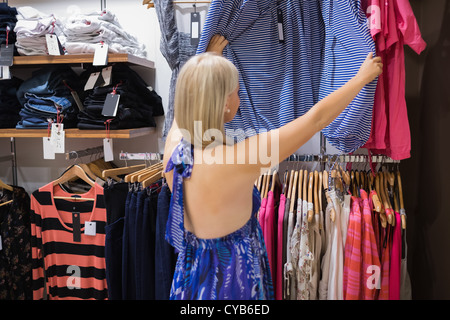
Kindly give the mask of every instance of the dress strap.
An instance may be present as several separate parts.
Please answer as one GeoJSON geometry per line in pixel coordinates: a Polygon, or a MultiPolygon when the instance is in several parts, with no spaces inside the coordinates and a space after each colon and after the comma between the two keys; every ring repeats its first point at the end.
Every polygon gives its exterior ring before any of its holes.
{"type": "Polygon", "coordinates": [[[184,250],[186,244],[184,232],[184,208],[183,185],[183,179],[191,177],[191,175],[194,162],[193,149],[192,145],[182,139],[178,145],[177,145],[168,162],[165,172],[169,172],[173,170],[173,180],[172,195],[170,203],[169,214],[166,229],[166,240],[179,252],[184,250]]]}

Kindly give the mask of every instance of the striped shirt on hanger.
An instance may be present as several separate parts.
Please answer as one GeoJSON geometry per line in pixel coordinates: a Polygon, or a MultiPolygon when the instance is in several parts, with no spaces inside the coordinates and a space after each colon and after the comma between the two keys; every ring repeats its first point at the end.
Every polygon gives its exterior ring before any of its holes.
{"type": "Polygon", "coordinates": [[[75,202],[70,200],[54,199],[54,196],[73,196],[62,190],[60,186],[50,183],[31,193],[31,210],[32,250],[33,268],[32,272],[33,284],[33,299],[44,299],[44,285],[50,300],[63,299],[108,299],[105,266],[105,236],[106,212],[102,187],[97,184],[86,193],[79,195],[84,198],[93,198],[95,201],[81,201],[75,202]],[[80,234],[78,238],[72,230],[76,229],[73,218],[77,212],[80,222],[80,234]],[[94,233],[90,236],[84,225],[89,221],[95,223],[94,233]]]}
{"type": "Polygon", "coordinates": [[[212,35],[221,34],[230,42],[224,51],[224,56],[235,64],[240,74],[239,91],[241,103],[235,118],[226,125],[227,134],[233,137],[233,130],[241,130],[241,134],[234,134],[238,141],[245,138],[242,131],[248,136],[277,128],[288,123],[308,111],[314,104],[312,77],[316,74],[316,84],[320,80],[317,65],[313,68],[311,61],[320,63],[320,59],[312,59],[313,55],[320,55],[322,51],[314,51],[311,44],[310,21],[320,21],[317,1],[284,1],[264,0],[217,0],[212,2],[206,18],[197,53],[205,52],[212,35]],[[279,41],[278,12],[281,12],[284,42],[279,41]]]}

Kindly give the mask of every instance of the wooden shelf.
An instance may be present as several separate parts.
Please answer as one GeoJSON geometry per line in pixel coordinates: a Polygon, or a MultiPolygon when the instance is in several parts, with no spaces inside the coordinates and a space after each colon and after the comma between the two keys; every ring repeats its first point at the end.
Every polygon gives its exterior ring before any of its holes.
{"type": "MultiPolygon", "coordinates": [[[[92,63],[94,55],[92,54],[80,54],[80,55],[42,56],[15,56],[13,59],[13,66],[28,66],[32,65],[53,64],[75,64],[92,63]]],[[[154,62],[143,58],[138,57],[128,54],[108,54],[108,63],[129,63],[133,65],[141,66],[149,68],[155,68],[154,62]]]]}
{"type": "MultiPolygon", "coordinates": [[[[48,133],[47,129],[0,129],[0,138],[12,138],[10,137],[19,138],[37,138],[46,137],[48,133]]],[[[156,131],[156,129],[152,127],[147,127],[143,128],[128,129],[114,130],[110,130],[110,137],[116,139],[125,139],[134,138],[147,135],[156,131]]],[[[105,138],[106,134],[105,130],[91,130],[69,129],[65,129],[65,138],[105,138]]]]}

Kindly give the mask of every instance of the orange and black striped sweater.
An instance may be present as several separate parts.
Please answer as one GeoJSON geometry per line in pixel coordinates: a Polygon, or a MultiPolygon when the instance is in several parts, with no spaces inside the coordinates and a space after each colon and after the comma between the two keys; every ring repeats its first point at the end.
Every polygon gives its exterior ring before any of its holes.
{"type": "Polygon", "coordinates": [[[66,192],[58,185],[54,186],[50,183],[32,193],[31,200],[32,257],[33,261],[33,299],[44,299],[44,285],[49,299],[108,299],[105,266],[105,238],[106,212],[102,187],[96,183],[87,193],[78,195],[84,198],[93,198],[95,201],[78,201],[53,199],[57,196],[69,197],[74,195],[66,192]],[[95,233],[87,232],[85,228],[86,222],[95,222],[95,233]]]}

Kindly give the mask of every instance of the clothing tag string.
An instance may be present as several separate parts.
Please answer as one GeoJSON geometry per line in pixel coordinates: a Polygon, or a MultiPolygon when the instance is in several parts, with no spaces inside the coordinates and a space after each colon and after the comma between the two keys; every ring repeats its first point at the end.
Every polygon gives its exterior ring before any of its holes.
{"type": "Polygon", "coordinates": [[[110,124],[113,119],[109,119],[104,122],[106,129],[106,135],[107,139],[110,139],[110,124]]]}

